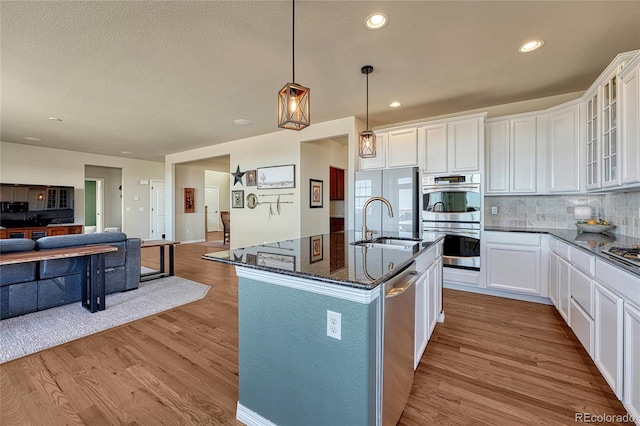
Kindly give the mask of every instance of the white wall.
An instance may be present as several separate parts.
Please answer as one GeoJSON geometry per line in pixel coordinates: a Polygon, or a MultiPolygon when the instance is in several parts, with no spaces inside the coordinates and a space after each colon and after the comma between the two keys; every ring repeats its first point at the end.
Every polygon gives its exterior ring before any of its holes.
{"type": "MultiPolygon", "coordinates": [[[[329,233],[330,227],[329,175],[331,166],[346,170],[348,166],[348,147],[333,140],[320,140],[301,144],[301,153],[300,157],[302,186],[301,187],[301,224],[300,237],[329,233]],[[311,208],[309,203],[310,197],[310,179],[323,180],[323,208],[311,208]]],[[[344,198],[349,199],[349,193],[344,198]]]]}
{"type": "Polygon", "coordinates": [[[37,184],[75,186],[75,223],[84,225],[84,182],[86,165],[96,165],[122,169],[123,198],[122,229],[129,237],[150,238],[149,216],[150,196],[149,184],[140,184],[140,180],[164,179],[164,167],[162,163],[117,157],[9,143],[0,141],[0,182],[25,182],[37,184]],[[139,196],[140,200],[134,201],[134,196],[139,196]]]}
{"type": "Polygon", "coordinates": [[[175,191],[176,195],[175,204],[176,223],[181,224],[176,228],[175,241],[186,242],[205,241],[204,214],[204,193],[205,171],[202,166],[196,166],[178,164],[175,168],[175,191]],[[193,213],[185,213],[184,208],[184,188],[194,188],[195,210],[193,213]]]}
{"type": "MultiPolygon", "coordinates": [[[[280,130],[272,133],[169,155],[165,157],[165,177],[168,187],[175,187],[174,182],[175,178],[174,170],[181,163],[207,158],[230,155],[230,165],[229,172],[235,172],[237,165],[243,171],[264,167],[294,164],[296,175],[296,187],[292,189],[271,190],[267,191],[238,184],[233,185],[232,180],[230,190],[244,190],[245,201],[248,193],[254,193],[258,195],[269,193],[293,193],[293,196],[282,196],[281,201],[293,200],[294,204],[283,204],[280,215],[269,215],[269,205],[259,205],[254,209],[242,208],[231,208],[232,235],[231,248],[235,248],[301,237],[301,208],[308,205],[308,199],[301,196],[301,188],[309,184],[308,179],[303,183],[301,173],[300,146],[301,142],[345,136],[348,138],[348,165],[351,175],[346,179],[352,183],[357,154],[354,148],[358,131],[363,128],[361,121],[353,117],[314,124],[298,132],[289,130],[280,130]]],[[[177,218],[176,203],[170,200],[167,206],[172,210],[167,220],[168,228],[175,222],[175,228],[183,226],[177,218]]],[[[172,238],[177,229],[167,229],[168,238],[172,238]]]]}

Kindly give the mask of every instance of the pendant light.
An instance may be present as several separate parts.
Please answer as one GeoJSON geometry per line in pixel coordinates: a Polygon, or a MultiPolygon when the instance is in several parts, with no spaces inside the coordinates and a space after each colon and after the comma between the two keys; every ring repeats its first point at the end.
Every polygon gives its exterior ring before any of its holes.
{"type": "Polygon", "coordinates": [[[287,129],[300,130],[310,125],[310,89],[302,86],[295,83],[295,0],[292,0],[293,19],[292,30],[292,75],[293,73],[292,83],[288,83],[279,91],[278,98],[278,127],[287,129]]]}
{"type": "Polygon", "coordinates": [[[369,130],[368,121],[368,108],[369,104],[368,95],[369,90],[368,83],[368,75],[373,72],[373,67],[370,65],[366,65],[361,68],[361,72],[366,75],[366,130],[359,133],[359,156],[362,158],[371,158],[376,157],[376,136],[374,132],[369,130]]]}

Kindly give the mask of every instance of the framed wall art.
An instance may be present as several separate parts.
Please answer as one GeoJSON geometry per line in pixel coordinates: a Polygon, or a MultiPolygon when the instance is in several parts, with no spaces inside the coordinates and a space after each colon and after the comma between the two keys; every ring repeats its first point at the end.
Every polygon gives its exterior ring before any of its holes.
{"type": "Polygon", "coordinates": [[[310,208],[323,208],[323,181],[321,180],[310,179],[310,208]]]}
{"type": "Polygon", "coordinates": [[[184,212],[187,213],[195,213],[195,197],[194,199],[195,188],[184,188],[184,212]]]}
{"type": "Polygon", "coordinates": [[[235,190],[233,191],[232,192],[232,208],[244,208],[244,190],[235,190]]]}
{"type": "Polygon", "coordinates": [[[257,189],[272,189],[295,188],[295,165],[291,165],[257,168],[256,172],[257,174],[257,189]]]}
{"type": "Polygon", "coordinates": [[[247,171],[246,172],[246,186],[255,186],[257,185],[256,176],[256,170],[249,170],[247,171]]]}
{"type": "Polygon", "coordinates": [[[323,260],[323,237],[324,236],[320,235],[310,237],[310,257],[309,264],[314,263],[323,260]]]}

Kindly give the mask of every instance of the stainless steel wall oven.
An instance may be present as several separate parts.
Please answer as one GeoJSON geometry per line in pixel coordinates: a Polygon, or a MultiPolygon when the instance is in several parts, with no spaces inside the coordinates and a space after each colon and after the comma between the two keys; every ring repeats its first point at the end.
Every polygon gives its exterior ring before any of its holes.
{"type": "Polygon", "coordinates": [[[422,181],[423,202],[422,209],[423,234],[428,233],[446,233],[443,248],[443,258],[444,266],[475,270],[480,270],[480,233],[481,211],[481,195],[480,186],[481,176],[477,174],[464,174],[460,175],[434,176],[423,176],[422,181]]]}

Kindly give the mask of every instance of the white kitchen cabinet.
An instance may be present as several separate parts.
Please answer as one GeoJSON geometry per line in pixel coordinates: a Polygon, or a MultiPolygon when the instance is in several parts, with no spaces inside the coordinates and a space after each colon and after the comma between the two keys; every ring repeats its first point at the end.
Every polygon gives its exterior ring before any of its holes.
{"type": "Polygon", "coordinates": [[[552,237],[549,241],[549,247],[550,251],[549,256],[549,297],[567,324],[569,324],[570,314],[570,269],[570,265],[569,261],[571,249],[569,245],[552,237]]]}
{"type": "Polygon", "coordinates": [[[594,350],[594,362],[618,398],[622,400],[623,372],[623,299],[599,283],[595,281],[594,296],[595,323],[594,350]]]}
{"type": "Polygon", "coordinates": [[[637,423],[640,423],[640,310],[625,302],[624,309],[624,381],[623,402],[625,407],[629,414],[635,418],[637,423]]]}
{"type": "Polygon", "coordinates": [[[622,185],[640,182],[640,72],[640,54],[633,60],[627,66],[620,74],[620,117],[621,157],[621,175],[622,185]]]}
{"type": "Polygon", "coordinates": [[[487,114],[483,113],[430,124],[424,126],[424,147],[423,172],[430,174],[455,173],[459,172],[480,171],[484,152],[484,121],[487,114]]]}
{"type": "Polygon", "coordinates": [[[586,126],[587,130],[586,139],[586,189],[596,189],[600,187],[599,162],[600,155],[598,148],[599,146],[598,139],[598,95],[597,93],[588,98],[586,104],[586,126]]]}
{"type": "Polygon", "coordinates": [[[558,273],[559,256],[552,252],[549,255],[549,298],[555,307],[558,309],[559,293],[558,295],[559,289],[558,273]]]}
{"type": "Polygon", "coordinates": [[[583,163],[581,145],[581,118],[584,108],[583,104],[574,101],[548,110],[548,144],[549,160],[548,165],[549,179],[547,187],[551,193],[579,192],[581,188],[581,180],[583,163]]]}
{"type": "Polygon", "coordinates": [[[486,138],[486,145],[485,149],[486,161],[485,169],[486,173],[485,178],[485,194],[493,194],[508,193],[510,190],[510,182],[509,178],[511,165],[510,162],[510,124],[509,120],[488,121],[485,126],[486,138]]]}
{"type": "Polygon", "coordinates": [[[433,263],[427,271],[428,281],[428,338],[430,338],[437,323],[441,310],[442,297],[441,260],[442,259],[433,263]]]}
{"type": "Polygon", "coordinates": [[[571,323],[570,327],[591,358],[593,358],[594,348],[594,321],[573,298],[571,298],[569,308],[571,323]]]}
{"type": "Polygon", "coordinates": [[[424,163],[424,171],[427,173],[445,173],[448,171],[447,156],[447,126],[446,122],[441,124],[433,125],[424,127],[424,150],[425,154],[424,163]]]}
{"type": "Polygon", "coordinates": [[[570,283],[569,279],[570,265],[565,259],[558,257],[558,263],[557,267],[558,271],[558,304],[557,309],[567,324],[570,324],[569,304],[570,306],[570,283]]]}
{"type": "Polygon", "coordinates": [[[376,136],[376,156],[369,158],[363,158],[359,157],[359,170],[382,169],[386,167],[387,141],[387,136],[388,136],[386,132],[375,132],[376,136]]]}
{"type": "Polygon", "coordinates": [[[415,318],[414,363],[414,369],[417,367],[437,322],[442,311],[442,258],[440,257],[442,242],[429,248],[427,252],[419,256],[416,260],[416,270],[422,274],[416,285],[415,318]]]}
{"type": "Polygon", "coordinates": [[[415,333],[414,356],[414,370],[416,369],[428,343],[429,335],[428,292],[428,277],[425,272],[415,284],[416,289],[415,296],[415,333]]]}
{"type": "Polygon", "coordinates": [[[570,294],[569,315],[570,321],[569,325],[578,339],[593,359],[594,330],[593,310],[593,282],[590,276],[583,273],[572,264],[569,272],[570,294]]]}
{"type": "Polygon", "coordinates": [[[390,130],[387,134],[387,167],[397,167],[418,166],[417,128],[413,127],[414,128],[409,128],[394,130],[390,130]]]}
{"type": "Polygon", "coordinates": [[[590,276],[586,275],[574,266],[572,260],[572,264],[570,267],[569,277],[571,298],[576,301],[585,312],[591,317],[593,317],[593,282],[590,276]]]}
{"type": "Polygon", "coordinates": [[[448,135],[447,139],[448,151],[448,164],[449,172],[454,172],[477,171],[480,169],[480,150],[484,141],[484,119],[470,119],[448,124],[448,135]]]}
{"type": "Polygon", "coordinates": [[[486,157],[487,161],[486,168],[486,193],[536,193],[537,143],[537,129],[536,116],[528,115],[494,121],[486,124],[486,157]]]}
{"type": "Polygon", "coordinates": [[[637,100],[634,105],[634,95],[637,99],[637,80],[634,81],[633,72],[629,72],[629,81],[626,89],[622,76],[625,72],[627,64],[631,65],[633,58],[638,56],[638,51],[619,53],[585,93],[586,107],[585,134],[586,150],[586,189],[591,190],[597,190],[603,188],[618,187],[624,182],[636,182],[638,164],[637,157],[637,126],[627,126],[624,109],[627,109],[628,118],[632,120],[637,119],[637,100]],[[624,88],[629,92],[631,104],[625,105],[622,100],[624,88]],[[633,142],[629,148],[625,147],[627,140],[633,142]],[[628,140],[624,137],[625,131],[631,136],[628,140]],[[627,150],[631,158],[627,158],[627,150]],[[625,171],[626,166],[632,167],[625,171]]]}
{"type": "Polygon", "coordinates": [[[619,145],[617,128],[618,120],[618,79],[617,75],[613,75],[599,88],[600,96],[600,108],[599,113],[601,114],[600,127],[601,147],[602,169],[601,187],[607,187],[620,185],[620,175],[618,166],[619,158],[619,145]]]}
{"type": "Polygon", "coordinates": [[[542,295],[541,264],[542,251],[539,234],[492,232],[484,232],[484,238],[486,245],[486,261],[487,267],[486,284],[487,288],[534,295],[542,295]]]}

